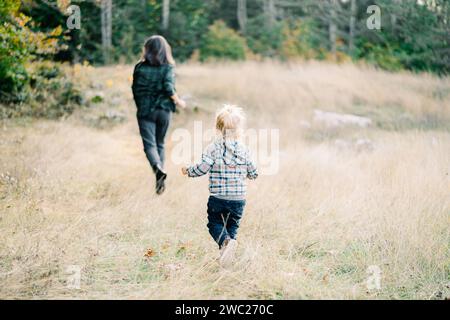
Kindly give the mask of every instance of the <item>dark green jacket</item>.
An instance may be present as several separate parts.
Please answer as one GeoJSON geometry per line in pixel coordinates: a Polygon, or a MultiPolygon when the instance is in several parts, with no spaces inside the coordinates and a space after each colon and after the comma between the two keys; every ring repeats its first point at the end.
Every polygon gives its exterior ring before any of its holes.
{"type": "Polygon", "coordinates": [[[175,85],[174,66],[167,64],[159,66],[151,66],[149,63],[145,62],[140,62],[135,66],[133,74],[133,82],[132,87],[133,95],[137,108],[137,116],[140,118],[144,118],[158,108],[170,111],[175,111],[175,105],[173,101],[170,97],[175,94],[175,85]]]}

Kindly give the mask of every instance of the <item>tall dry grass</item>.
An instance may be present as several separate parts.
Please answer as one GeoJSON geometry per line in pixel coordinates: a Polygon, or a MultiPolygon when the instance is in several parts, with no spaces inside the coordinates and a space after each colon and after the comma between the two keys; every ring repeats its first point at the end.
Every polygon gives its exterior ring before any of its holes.
{"type": "MultiPolygon", "coordinates": [[[[74,72],[86,84],[87,90],[104,92],[105,101],[62,121],[5,121],[1,132],[0,185],[0,298],[195,298],[250,298],[429,299],[449,297],[450,130],[450,80],[429,75],[391,74],[364,67],[315,63],[295,65],[245,63],[247,64],[183,65],[178,68],[178,86],[181,93],[190,95],[191,110],[174,115],[172,129],[183,127],[193,131],[193,120],[205,120],[205,126],[211,125],[214,109],[226,101],[246,106],[250,128],[280,128],[280,169],[277,175],[263,176],[250,184],[247,205],[239,233],[238,259],[231,269],[221,270],[216,262],[217,249],[206,228],[207,179],[187,179],[179,174],[179,166],[169,161],[166,166],[169,173],[167,192],[158,198],[153,191],[153,177],[142,151],[129,86],[130,66],[79,69],[74,72]],[[328,128],[312,123],[314,108],[328,111],[347,112],[370,117],[375,124],[368,128],[328,128]],[[85,119],[110,109],[124,113],[128,120],[107,128],[99,128],[85,119]],[[377,265],[382,272],[380,290],[367,290],[368,267],[377,265]],[[373,146],[369,149],[340,148],[335,139],[353,141],[360,138],[371,139],[373,146]],[[73,290],[67,287],[69,265],[81,266],[81,288],[73,290]]],[[[174,145],[169,135],[167,145],[169,158],[174,145]]]]}

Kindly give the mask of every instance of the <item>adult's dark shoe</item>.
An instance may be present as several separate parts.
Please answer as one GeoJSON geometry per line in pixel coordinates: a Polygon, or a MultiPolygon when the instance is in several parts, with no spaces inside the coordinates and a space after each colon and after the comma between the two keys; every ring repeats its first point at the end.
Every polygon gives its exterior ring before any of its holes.
{"type": "Polygon", "coordinates": [[[167,174],[158,166],[155,168],[156,182],[156,192],[158,195],[162,194],[165,190],[165,179],[167,178],[167,174]]]}
{"type": "Polygon", "coordinates": [[[156,179],[158,180],[162,179],[166,179],[167,175],[167,173],[162,169],[158,166],[155,167],[155,171],[156,179]]]}
{"type": "Polygon", "coordinates": [[[156,192],[159,196],[160,195],[165,191],[165,181],[163,180],[159,180],[161,181],[157,181],[156,186],[156,192]]]}

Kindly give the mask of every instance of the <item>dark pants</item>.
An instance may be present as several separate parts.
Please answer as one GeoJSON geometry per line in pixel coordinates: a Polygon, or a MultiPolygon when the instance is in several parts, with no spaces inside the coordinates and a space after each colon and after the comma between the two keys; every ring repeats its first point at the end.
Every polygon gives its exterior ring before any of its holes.
{"type": "Polygon", "coordinates": [[[245,205],[245,200],[225,200],[210,196],[208,200],[207,208],[208,218],[208,222],[207,226],[212,237],[218,244],[220,248],[226,237],[230,237],[232,239],[236,239],[238,229],[245,205]]]}
{"type": "Polygon", "coordinates": [[[143,142],[144,151],[149,162],[153,170],[158,166],[162,169],[164,165],[165,154],[164,145],[165,136],[169,126],[172,112],[161,109],[157,109],[145,118],[138,118],[139,131],[143,142]]]}

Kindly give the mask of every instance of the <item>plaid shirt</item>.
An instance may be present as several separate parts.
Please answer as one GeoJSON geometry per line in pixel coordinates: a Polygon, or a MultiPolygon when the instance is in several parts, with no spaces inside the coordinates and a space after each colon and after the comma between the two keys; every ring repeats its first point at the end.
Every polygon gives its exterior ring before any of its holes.
{"type": "Polygon", "coordinates": [[[224,199],[244,199],[246,192],[246,178],[252,179],[256,179],[258,175],[256,166],[250,159],[248,148],[238,141],[218,140],[208,146],[202,156],[201,162],[188,168],[187,172],[189,177],[198,177],[209,173],[209,188],[210,194],[216,197],[224,199]]]}

